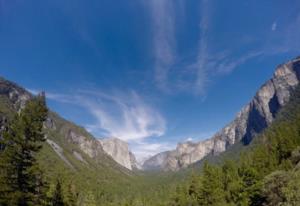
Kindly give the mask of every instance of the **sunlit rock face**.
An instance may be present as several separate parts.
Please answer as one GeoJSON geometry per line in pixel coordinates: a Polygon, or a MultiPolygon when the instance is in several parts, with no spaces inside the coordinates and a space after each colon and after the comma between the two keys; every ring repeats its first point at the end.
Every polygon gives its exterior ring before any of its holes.
{"type": "Polygon", "coordinates": [[[150,169],[177,170],[183,167],[185,167],[202,159],[209,154],[216,155],[226,150],[230,146],[237,142],[241,142],[245,144],[249,144],[255,135],[261,132],[272,123],[277,113],[289,100],[292,90],[299,84],[300,76],[300,57],[279,66],[278,66],[272,78],[263,85],[257,92],[253,99],[239,112],[234,120],[217,133],[210,139],[196,143],[187,142],[178,144],[177,148],[173,151],[161,153],[144,162],[144,169],[150,169]]]}
{"type": "Polygon", "coordinates": [[[79,134],[72,130],[69,130],[67,137],[67,138],[71,144],[72,143],[78,145],[80,149],[90,157],[93,158],[95,158],[100,155],[103,154],[103,150],[102,145],[96,140],[98,139],[90,138],[89,138],[81,134],[79,134]]]}
{"type": "Polygon", "coordinates": [[[142,169],[141,165],[139,164],[135,156],[132,152],[129,152],[131,165],[133,171],[134,170],[138,170],[142,169]]]}
{"type": "Polygon", "coordinates": [[[18,111],[24,107],[27,101],[31,98],[32,98],[32,95],[24,89],[11,82],[4,79],[0,77],[0,95],[9,99],[9,104],[13,106],[13,110],[14,109],[18,111]]]}
{"type": "Polygon", "coordinates": [[[104,139],[98,140],[101,144],[104,151],[113,158],[116,162],[130,170],[134,169],[138,169],[139,167],[134,156],[130,151],[129,148],[128,143],[125,142],[117,138],[106,138],[108,139],[104,139]]]}
{"type": "Polygon", "coordinates": [[[135,156],[130,152],[129,148],[128,143],[125,142],[117,138],[98,139],[94,139],[88,138],[75,132],[71,130],[70,129],[68,136],[69,141],[79,146],[79,148],[91,158],[95,158],[99,155],[103,154],[103,152],[110,156],[112,159],[122,166],[130,170],[136,169],[140,169],[140,167],[136,160],[135,156]]]}

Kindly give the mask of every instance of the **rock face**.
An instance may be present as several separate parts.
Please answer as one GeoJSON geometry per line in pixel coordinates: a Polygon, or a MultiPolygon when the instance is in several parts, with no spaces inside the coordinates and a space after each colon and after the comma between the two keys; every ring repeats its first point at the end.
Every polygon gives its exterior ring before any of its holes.
{"type": "Polygon", "coordinates": [[[156,155],[145,161],[142,167],[145,170],[162,170],[166,171],[169,170],[173,170],[173,168],[178,168],[177,151],[175,150],[173,151],[168,151],[160,153],[156,155]]]}
{"type": "Polygon", "coordinates": [[[258,91],[252,100],[239,112],[234,120],[211,138],[197,143],[188,142],[179,144],[175,150],[162,153],[155,156],[146,161],[143,166],[144,169],[152,169],[175,170],[185,167],[202,159],[207,155],[210,154],[216,155],[226,150],[230,146],[237,142],[241,142],[245,144],[249,144],[255,135],[261,132],[272,123],[278,111],[289,101],[290,95],[294,88],[299,84],[300,78],[300,57],[295,59],[282,65],[278,66],[272,78],[263,85],[258,91]]]}
{"type": "Polygon", "coordinates": [[[132,152],[129,152],[131,165],[133,171],[134,170],[141,170],[142,168],[142,167],[138,162],[135,156],[132,152]]]}
{"type": "Polygon", "coordinates": [[[104,139],[98,140],[102,146],[103,150],[115,160],[116,162],[130,170],[134,169],[138,169],[138,165],[134,156],[130,151],[127,143],[117,138],[107,138],[109,139],[104,139]]]}
{"type": "Polygon", "coordinates": [[[18,111],[24,107],[27,101],[31,98],[32,98],[32,95],[24,89],[9,81],[5,80],[5,79],[0,77],[0,95],[2,95],[8,98],[10,105],[12,108],[18,111]]]}
{"type": "MultiPolygon", "coordinates": [[[[44,124],[44,128],[48,131],[50,131],[47,140],[47,142],[55,152],[68,166],[73,167],[66,157],[62,154],[64,153],[62,146],[57,143],[61,141],[53,141],[51,134],[52,131],[64,139],[68,145],[76,145],[80,152],[84,153],[91,158],[95,159],[100,158],[106,158],[112,159],[119,164],[131,170],[139,168],[134,156],[129,150],[128,144],[115,138],[103,140],[99,140],[95,138],[84,129],[60,117],[55,113],[50,111],[47,119],[44,124]]],[[[15,84],[0,77],[0,93],[1,105],[4,104],[7,111],[0,110],[0,131],[4,128],[7,114],[20,111],[25,105],[27,101],[31,99],[34,96],[29,92],[15,84]]],[[[83,163],[87,164],[82,155],[76,151],[73,151],[74,157],[83,163]]]]}
{"type": "Polygon", "coordinates": [[[79,146],[80,149],[90,157],[93,158],[95,158],[104,152],[102,146],[95,138],[91,138],[87,137],[82,134],[79,134],[73,131],[74,130],[69,130],[67,137],[68,141],[79,146]]]}

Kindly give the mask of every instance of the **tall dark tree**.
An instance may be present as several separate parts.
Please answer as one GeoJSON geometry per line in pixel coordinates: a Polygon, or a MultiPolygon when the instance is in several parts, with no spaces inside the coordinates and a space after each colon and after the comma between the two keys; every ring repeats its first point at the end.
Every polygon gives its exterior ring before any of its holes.
{"type": "Polygon", "coordinates": [[[63,198],[63,194],[60,180],[57,180],[57,181],[54,193],[53,194],[51,202],[51,206],[65,206],[64,200],[63,198]]]}
{"type": "Polygon", "coordinates": [[[43,201],[41,200],[43,191],[41,188],[44,184],[41,171],[36,160],[36,155],[42,147],[42,144],[45,140],[45,136],[43,132],[43,124],[47,117],[48,112],[44,95],[40,95],[28,101],[24,109],[17,113],[2,135],[1,144],[5,148],[1,151],[0,160],[0,205],[17,206],[22,206],[41,205],[43,201]]]}

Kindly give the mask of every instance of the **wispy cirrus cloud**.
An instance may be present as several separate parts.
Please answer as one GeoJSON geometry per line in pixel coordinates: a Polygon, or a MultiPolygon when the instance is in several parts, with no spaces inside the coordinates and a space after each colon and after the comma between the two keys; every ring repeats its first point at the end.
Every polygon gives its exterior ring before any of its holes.
{"type": "MultiPolygon", "coordinates": [[[[86,124],[85,128],[90,132],[96,136],[102,138],[116,137],[129,143],[132,150],[139,162],[142,162],[149,157],[160,152],[172,149],[176,146],[168,142],[149,142],[148,138],[155,137],[159,137],[165,134],[167,128],[166,121],[159,111],[145,102],[143,98],[134,91],[124,92],[114,90],[113,92],[107,93],[97,90],[77,90],[76,93],[64,93],[46,92],[47,99],[64,104],[68,104],[82,107],[85,110],[96,120],[91,124],[86,124]]],[[[33,89],[26,89],[30,92],[35,95],[39,93],[39,90],[33,89]]]]}
{"type": "Polygon", "coordinates": [[[202,0],[200,4],[200,11],[201,15],[200,24],[200,37],[197,58],[195,64],[193,66],[196,70],[196,81],[194,86],[196,94],[203,94],[205,90],[207,82],[208,82],[208,77],[209,67],[207,67],[210,62],[208,39],[209,27],[211,19],[210,2],[207,0],[202,0]]]}
{"type": "Polygon", "coordinates": [[[176,57],[176,51],[175,28],[175,18],[174,1],[164,0],[152,0],[148,1],[145,1],[150,10],[152,20],[153,30],[152,29],[153,35],[153,45],[155,60],[154,70],[154,74],[155,80],[159,88],[165,91],[169,91],[168,84],[168,79],[169,73],[175,61],[176,57]]]}
{"type": "MultiPolygon", "coordinates": [[[[212,27],[218,20],[214,15],[216,2],[212,0],[201,0],[198,2],[199,8],[199,36],[195,53],[195,58],[189,60],[189,64],[181,62],[184,57],[180,57],[177,48],[176,30],[179,23],[177,13],[174,12],[178,6],[184,9],[186,2],[158,0],[149,0],[148,2],[151,12],[153,24],[154,38],[155,69],[155,79],[159,88],[166,92],[171,93],[185,92],[197,95],[205,95],[207,89],[216,76],[221,76],[229,74],[242,65],[254,58],[261,57],[270,56],[293,51],[299,51],[299,42],[298,37],[300,32],[299,25],[299,15],[278,29],[278,19],[271,24],[271,33],[266,32],[258,39],[250,34],[251,38],[256,39],[259,43],[249,46],[247,42],[243,42],[242,38],[237,40],[231,39],[233,45],[240,45],[238,49],[233,46],[226,48],[220,48],[215,43],[215,28],[212,27]],[[240,51],[241,47],[249,48],[248,50],[240,51]]],[[[253,35],[257,34],[254,31],[253,35]]]]}
{"type": "Polygon", "coordinates": [[[89,91],[87,94],[91,94],[95,99],[95,101],[89,99],[87,100],[83,100],[83,105],[87,107],[89,111],[93,114],[97,121],[93,126],[93,128],[98,128],[107,132],[108,135],[119,138],[126,141],[142,139],[153,136],[159,136],[163,135],[166,129],[166,123],[164,119],[160,113],[155,109],[149,105],[145,103],[142,99],[138,94],[134,92],[130,92],[129,94],[124,94],[113,96],[98,92],[93,92],[92,95],[89,91]]]}
{"type": "Polygon", "coordinates": [[[263,52],[259,49],[260,50],[249,51],[242,55],[237,57],[232,55],[233,51],[229,50],[215,50],[215,45],[210,41],[209,37],[212,32],[211,30],[212,18],[213,18],[212,13],[213,1],[206,0],[202,0],[200,4],[200,20],[199,27],[200,33],[198,47],[198,53],[196,61],[191,66],[195,69],[196,75],[196,81],[194,85],[194,90],[193,90],[196,95],[204,95],[210,83],[211,79],[215,76],[227,74],[231,73],[234,69],[243,64],[249,60],[262,54],[263,52]]]}
{"type": "Polygon", "coordinates": [[[63,103],[79,105],[89,112],[94,117],[95,121],[94,123],[86,125],[87,130],[94,134],[101,135],[100,137],[116,137],[126,141],[132,141],[139,140],[153,136],[160,136],[164,134],[166,129],[166,122],[165,120],[158,110],[152,107],[143,100],[137,93],[133,91],[125,93],[118,91],[112,92],[110,94],[95,90],[81,90],[74,94],[65,94],[47,93],[47,98],[63,103]]]}
{"type": "Polygon", "coordinates": [[[175,37],[177,22],[176,21],[175,8],[180,6],[179,10],[184,11],[185,3],[181,1],[151,0],[146,2],[150,9],[152,19],[154,39],[153,37],[155,61],[154,70],[154,77],[158,87],[165,92],[172,93],[173,91],[180,92],[190,92],[199,95],[204,95],[207,88],[211,80],[211,76],[215,75],[216,73],[221,74],[229,73],[238,66],[257,55],[260,52],[251,52],[237,59],[232,58],[223,51],[215,52],[209,40],[210,30],[210,26],[212,23],[212,1],[206,0],[200,0],[200,9],[199,38],[196,59],[188,64],[183,64],[179,70],[175,64],[180,64],[176,48],[177,40],[175,37]]]}

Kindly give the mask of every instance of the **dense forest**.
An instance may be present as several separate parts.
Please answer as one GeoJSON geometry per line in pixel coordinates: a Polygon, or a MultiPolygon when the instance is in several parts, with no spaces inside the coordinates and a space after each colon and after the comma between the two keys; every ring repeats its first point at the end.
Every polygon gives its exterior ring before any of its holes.
{"type": "Polygon", "coordinates": [[[38,158],[45,141],[44,126],[48,113],[44,95],[40,95],[29,101],[24,108],[7,123],[1,135],[0,174],[0,206],[30,206],[47,205],[58,206],[62,205],[73,206],[78,205],[82,206],[103,205],[133,205],[199,206],[201,205],[224,206],[238,205],[243,206],[274,205],[295,206],[300,205],[300,101],[300,91],[298,87],[294,92],[289,103],[279,112],[274,123],[261,134],[256,136],[252,143],[236,152],[219,155],[217,161],[204,161],[200,167],[191,167],[184,171],[174,174],[137,174],[133,179],[134,184],[127,187],[121,186],[124,191],[123,197],[113,196],[106,196],[105,189],[98,185],[103,197],[100,202],[96,191],[90,191],[82,195],[80,185],[66,180],[62,174],[51,178],[45,176],[45,168],[40,166],[38,158]],[[130,189],[135,187],[143,191],[135,194],[130,189]]]}

